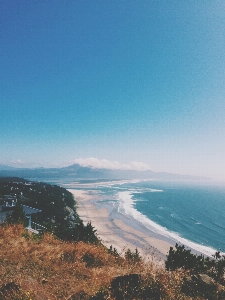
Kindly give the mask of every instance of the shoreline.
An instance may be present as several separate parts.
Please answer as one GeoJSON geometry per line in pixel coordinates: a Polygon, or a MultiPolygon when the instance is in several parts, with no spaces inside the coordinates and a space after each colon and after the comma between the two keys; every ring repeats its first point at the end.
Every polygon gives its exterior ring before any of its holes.
{"type": "Polygon", "coordinates": [[[78,214],[84,223],[91,222],[92,226],[97,230],[97,235],[103,244],[108,248],[112,245],[112,247],[117,249],[118,253],[122,255],[129,249],[133,252],[137,248],[141,256],[149,260],[153,259],[164,264],[167,255],[169,251],[170,247],[174,247],[174,243],[167,238],[160,235],[148,229],[144,228],[139,222],[125,214],[120,213],[114,205],[105,203],[102,205],[100,200],[104,200],[98,192],[91,189],[90,185],[87,190],[83,190],[81,186],[72,189],[67,187],[68,191],[72,193],[77,204],[76,209],[78,214]]]}
{"type": "Polygon", "coordinates": [[[118,192],[116,197],[110,194],[101,193],[101,188],[105,187],[109,188],[115,184],[135,183],[143,180],[122,180],[120,181],[109,181],[90,183],[74,183],[64,184],[65,188],[72,193],[77,204],[77,212],[80,217],[85,223],[90,222],[97,231],[97,235],[104,245],[108,248],[112,245],[122,256],[129,248],[132,252],[137,248],[142,257],[159,261],[164,262],[169,252],[170,247],[175,247],[175,244],[184,245],[186,249],[190,250],[193,254],[211,257],[215,254],[216,250],[210,247],[195,243],[180,236],[175,232],[169,231],[165,228],[149,219],[144,215],[134,208],[134,202],[132,198],[132,192],[128,190],[118,192]],[[100,190],[96,189],[100,186],[100,190]]]}

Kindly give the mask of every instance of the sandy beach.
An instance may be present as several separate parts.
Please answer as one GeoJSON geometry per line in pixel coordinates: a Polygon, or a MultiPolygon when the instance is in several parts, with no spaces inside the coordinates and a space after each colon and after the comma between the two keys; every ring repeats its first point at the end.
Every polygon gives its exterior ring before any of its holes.
{"type": "Polygon", "coordinates": [[[109,248],[111,245],[116,248],[119,253],[123,255],[128,248],[133,251],[137,248],[142,256],[149,259],[156,259],[159,261],[164,262],[168,253],[170,247],[175,245],[171,241],[162,236],[143,227],[135,220],[118,212],[118,210],[113,208],[112,206],[107,208],[101,204],[101,200],[103,200],[96,190],[91,190],[91,186],[84,190],[83,191],[80,186],[75,189],[67,189],[73,194],[77,204],[76,208],[79,216],[86,223],[90,221],[97,231],[98,236],[101,240],[103,244],[109,248]]]}

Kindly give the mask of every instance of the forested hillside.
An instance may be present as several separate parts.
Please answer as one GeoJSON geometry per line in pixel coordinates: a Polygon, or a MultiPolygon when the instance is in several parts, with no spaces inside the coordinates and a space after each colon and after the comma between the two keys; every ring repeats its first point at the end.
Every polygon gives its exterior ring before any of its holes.
{"type": "MultiPolygon", "coordinates": [[[[11,195],[16,196],[17,201],[17,205],[26,205],[41,210],[42,212],[32,216],[33,220],[46,228],[46,231],[53,233],[58,237],[64,240],[78,241],[82,240],[85,241],[98,242],[98,239],[90,222],[85,226],[76,213],[76,203],[71,193],[64,188],[58,186],[40,182],[29,181],[19,178],[4,178],[3,176],[0,180],[0,198],[3,199],[5,195],[11,195]]],[[[16,223],[16,219],[13,223],[16,223]]]]}

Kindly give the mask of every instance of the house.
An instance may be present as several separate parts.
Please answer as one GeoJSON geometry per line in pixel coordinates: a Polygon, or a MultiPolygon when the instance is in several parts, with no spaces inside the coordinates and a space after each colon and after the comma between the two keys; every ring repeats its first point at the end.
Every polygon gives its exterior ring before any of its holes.
{"type": "Polygon", "coordinates": [[[40,213],[43,211],[41,210],[24,205],[21,206],[23,206],[23,210],[26,215],[26,217],[28,221],[28,226],[26,228],[31,231],[38,234],[41,229],[41,228],[38,227],[43,227],[44,229],[44,227],[34,222],[32,222],[32,215],[35,214],[40,213]]]}
{"type": "Polygon", "coordinates": [[[8,211],[13,210],[16,205],[17,201],[17,199],[16,195],[4,195],[4,196],[1,200],[2,204],[1,207],[1,211],[8,211]]]}
{"type": "MultiPolygon", "coordinates": [[[[1,198],[0,211],[0,224],[2,224],[6,221],[7,215],[12,213],[16,206],[17,200],[16,196],[12,195],[5,195],[3,196],[5,197],[1,198]]],[[[42,211],[42,210],[27,206],[28,205],[22,205],[24,213],[25,213],[28,223],[27,227],[26,227],[28,230],[38,234],[39,232],[40,231],[46,229],[43,226],[34,222],[32,222],[32,215],[43,212],[42,211]]]]}

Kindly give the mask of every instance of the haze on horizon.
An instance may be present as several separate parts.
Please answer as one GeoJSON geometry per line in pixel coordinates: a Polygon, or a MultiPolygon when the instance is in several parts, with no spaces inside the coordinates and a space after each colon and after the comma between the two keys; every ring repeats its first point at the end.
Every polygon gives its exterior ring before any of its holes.
{"type": "Polygon", "coordinates": [[[96,163],[135,168],[148,168],[156,172],[167,172],[180,174],[206,176],[218,180],[225,181],[225,4],[223,0],[208,1],[159,1],[155,0],[131,1],[116,0],[112,1],[91,0],[81,1],[11,1],[1,0],[0,5],[1,12],[0,25],[0,113],[0,164],[15,166],[44,166],[49,167],[70,165],[79,160],[84,163],[94,159],[96,163]]]}

